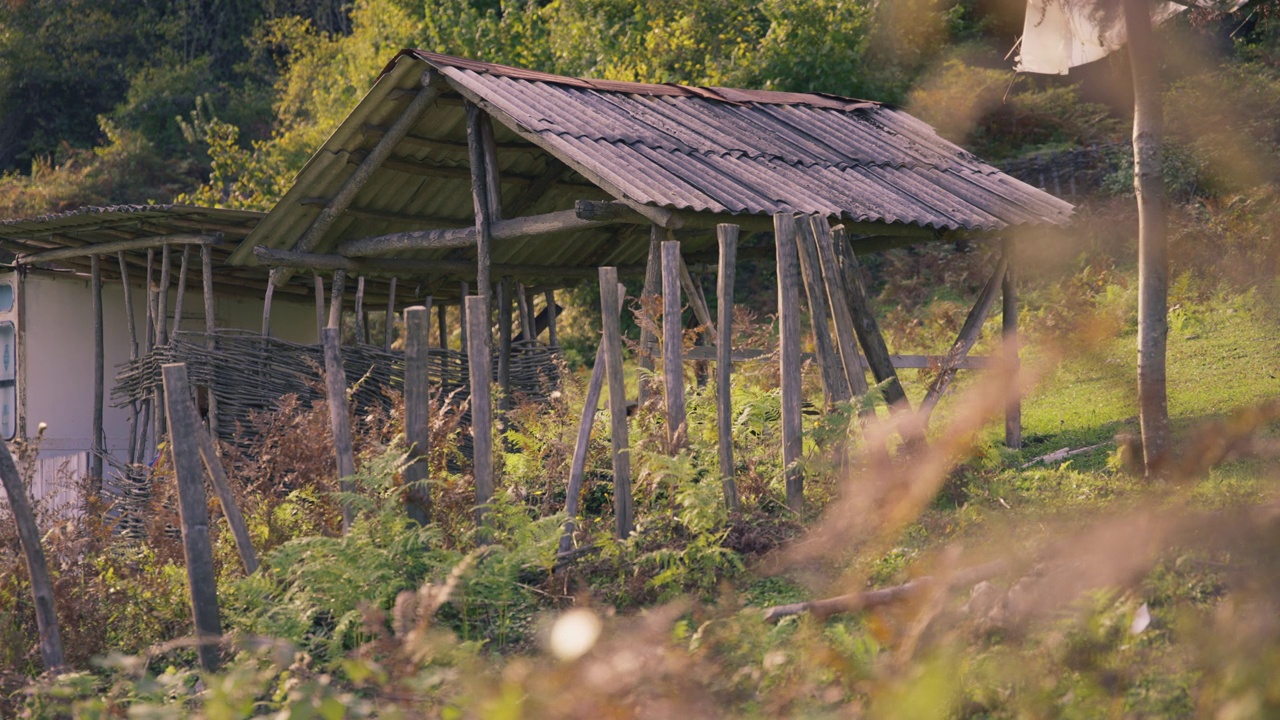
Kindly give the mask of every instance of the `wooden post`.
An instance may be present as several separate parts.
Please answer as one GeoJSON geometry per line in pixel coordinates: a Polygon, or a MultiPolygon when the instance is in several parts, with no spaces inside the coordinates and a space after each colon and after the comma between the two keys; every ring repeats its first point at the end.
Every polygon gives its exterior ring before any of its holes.
{"type": "Polygon", "coordinates": [[[181,260],[174,307],[172,331],[171,335],[179,331],[183,308],[188,275],[189,260],[191,245],[183,245],[183,250],[181,260]]]}
{"type": "MultiPolygon", "coordinates": [[[[447,308],[443,302],[437,306],[437,318],[438,326],[439,346],[444,349],[448,349],[447,312],[447,308]]],[[[461,317],[461,303],[459,307],[461,317]]],[[[465,351],[465,344],[461,349],[465,351]]]]}
{"type": "Polygon", "coordinates": [[[553,291],[549,290],[545,292],[545,300],[547,308],[547,316],[548,346],[554,348],[559,346],[557,326],[557,320],[558,310],[553,291]]]}
{"type": "Polygon", "coordinates": [[[662,351],[664,375],[668,452],[674,455],[686,446],[687,431],[684,389],[683,346],[683,327],[679,270],[680,262],[680,245],[678,241],[665,241],[661,243],[663,303],[663,344],[662,351]]]}
{"type": "MultiPolygon", "coordinates": [[[[216,323],[216,311],[213,281],[211,248],[207,245],[201,245],[203,305],[203,311],[205,322],[206,347],[211,351],[216,350],[217,342],[215,337],[216,323]]],[[[210,432],[216,438],[218,430],[218,419],[217,398],[211,385],[207,388],[208,408],[208,424],[210,432]]]]}
{"type": "Polygon", "coordinates": [[[464,323],[467,327],[467,344],[469,370],[473,443],[473,471],[476,486],[477,526],[486,525],[485,507],[493,495],[492,400],[491,396],[492,370],[491,330],[488,298],[484,295],[466,297],[464,323]]]}
{"type": "Polygon", "coordinates": [[[265,337],[270,337],[271,333],[271,308],[274,291],[276,284],[275,280],[279,268],[271,270],[269,274],[269,281],[265,290],[262,317],[262,325],[261,334],[265,337]]]}
{"type": "Polygon", "coordinates": [[[795,238],[796,222],[789,213],[778,213],[774,215],[776,247],[776,260],[778,283],[778,303],[781,391],[781,415],[783,442],[782,452],[787,506],[798,512],[803,508],[803,477],[798,466],[802,449],[801,404],[801,373],[799,296],[800,274],[795,238]]]}
{"type": "Polygon", "coordinates": [[[498,384],[502,392],[499,402],[500,409],[504,410],[509,409],[511,401],[510,367],[512,347],[511,342],[513,299],[511,277],[503,277],[499,283],[497,301],[499,337],[498,384]]]}
{"type": "Polygon", "coordinates": [[[805,216],[796,217],[797,231],[796,235],[799,263],[803,279],[825,399],[828,406],[836,403],[849,401],[852,397],[849,380],[843,369],[832,338],[829,326],[830,309],[823,285],[814,229],[805,216]]]}
{"type": "Polygon", "coordinates": [[[1022,442],[1021,413],[1021,398],[1017,378],[1020,371],[1018,323],[1018,302],[1015,266],[1015,245],[1010,237],[1002,238],[1003,255],[1007,263],[1002,284],[1003,306],[1002,317],[1003,349],[1008,363],[1007,370],[1011,371],[1011,387],[1006,408],[1005,431],[1006,446],[1016,450],[1021,448],[1022,442]]]}
{"type": "MultiPolygon", "coordinates": [[[[857,351],[857,339],[843,278],[835,254],[831,230],[822,216],[814,215],[809,218],[818,261],[817,274],[821,276],[821,283],[832,314],[836,345],[842,369],[849,389],[856,397],[864,396],[869,390],[862,361],[857,351]]],[[[862,412],[874,415],[874,409],[869,407],[862,412]]]]}
{"type": "Polygon", "coordinates": [[[219,458],[213,437],[211,428],[207,431],[202,428],[196,433],[201,459],[217,495],[225,517],[232,532],[246,575],[251,575],[258,569],[259,563],[245,521],[237,503],[233,489],[219,458]]]}
{"type": "Polygon", "coordinates": [[[364,308],[365,276],[358,276],[355,300],[356,344],[366,344],[367,340],[367,332],[364,308]]]}
{"type": "Polygon", "coordinates": [[[169,336],[168,331],[168,294],[171,283],[171,270],[170,245],[166,244],[161,247],[161,261],[159,287],[157,299],[157,312],[155,316],[157,344],[163,346],[167,344],[169,336]]]}
{"type": "Polygon", "coordinates": [[[484,132],[481,126],[485,116],[477,106],[467,100],[465,106],[471,180],[476,230],[477,264],[477,285],[480,296],[488,298],[490,294],[490,256],[492,216],[490,207],[489,172],[485,162],[484,132]]]}
{"type": "Polygon", "coordinates": [[[715,323],[711,317],[700,283],[696,282],[690,273],[683,257],[679,257],[679,278],[699,326],[703,328],[702,335],[714,341],[716,337],[715,323]]]}
{"type": "Polygon", "coordinates": [[[432,298],[428,296],[424,305],[405,308],[404,316],[406,330],[404,398],[406,442],[410,445],[409,456],[410,464],[404,469],[403,476],[406,487],[405,499],[406,511],[410,518],[422,526],[430,522],[430,490],[427,484],[429,477],[429,417],[428,352],[432,298]]]}
{"type": "Polygon", "coordinates": [[[317,273],[314,277],[316,309],[317,340],[319,340],[322,333],[327,324],[327,316],[325,310],[325,294],[323,278],[317,273]]]}
{"type": "MultiPolygon", "coordinates": [[[[561,554],[572,550],[572,540],[580,505],[581,491],[585,478],[585,465],[595,415],[597,411],[605,375],[606,359],[605,345],[603,339],[598,348],[580,418],[580,424],[575,445],[566,497],[566,510],[567,520],[558,550],[561,554]]],[[[625,288],[619,284],[618,293],[618,302],[620,307],[625,299],[625,288]]]]}
{"type": "Polygon", "coordinates": [[[209,672],[215,670],[219,662],[217,642],[221,635],[221,628],[212,551],[209,534],[209,522],[203,473],[197,439],[201,429],[192,398],[186,366],[180,363],[162,365],[162,375],[166,398],[170,447],[178,487],[180,520],[196,637],[199,642],[197,653],[202,667],[209,672]]]}
{"type": "Polygon", "coordinates": [[[94,326],[94,396],[92,422],[90,481],[90,491],[96,496],[102,489],[104,444],[103,439],[105,368],[102,284],[100,255],[91,255],[91,301],[94,326]]]}
{"type": "Polygon", "coordinates": [[[387,308],[385,317],[383,347],[384,351],[389,352],[391,348],[395,315],[395,309],[397,278],[391,277],[389,284],[389,292],[387,308]]]}
{"type": "Polygon", "coordinates": [[[344,300],[346,272],[342,270],[336,270],[333,275],[327,326],[338,330],[339,343],[341,340],[342,318],[344,300]]]}
{"type": "MultiPolygon", "coordinates": [[[[335,447],[340,490],[344,493],[354,492],[354,486],[349,479],[355,472],[354,454],[346,394],[347,386],[340,348],[340,330],[336,327],[326,327],[322,333],[326,380],[326,390],[329,409],[331,430],[335,447]]],[[[353,517],[350,503],[342,501],[342,520],[344,533],[349,530],[353,517]]]]}
{"type": "Polygon", "coordinates": [[[909,409],[909,402],[898,378],[887,347],[871,306],[870,300],[863,283],[856,255],[842,226],[834,227],[830,236],[837,263],[841,265],[848,305],[856,334],[877,384],[889,381],[883,391],[886,402],[893,408],[909,409]]]}
{"type": "Polygon", "coordinates": [[[56,611],[53,587],[41,543],[41,536],[35,519],[27,489],[9,451],[6,443],[0,440],[0,476],[17,527],[19,539],[26,561],[36,615],[39,647],[46,670],[59,671],[64,667],[64,657],[56,611]]]}
{"type": "Polygon", "coordinates": [[[603,267],[599,269],[600,275],[603,334],[602,341],[605,352],[605,369],[609,385],[609,401],[611,424],[612,461],[614,480],[615,529],[618,539],[626,539],[631,534],[633,527],[633,504],[631,488],[629,442],[627,420],[627,402],[625,394],[620,316],[622,307],[618,296],[624,292],[617,280],[617,269],[613,267],[603,267]]]}
{"type": "Polygon", "coordinates": [[[739,510],[739,500],[736,486],[733,448],[731,388],[733,304],[737,249],[739,230],[737,225],[720,223],[717,227],[719,258],[717,285],[718,321],[717,346],[716,392],[719,457],[719,464],[726,504],[731,513],[739,510]]]}
{"type": "Polygon", "coordinates": [[[530,305],[530,301],[523,283],[519,283],[516,287],[517,293],[517,307],[520,317],[522,339],[525,343],[532,344],[535,339],[533,316],[530,305]]]}
{"type": "MultiPolygon", "coordinates": [[[[460,324],[460,349],[465,353],[469,352],[470,345],[468,334],[468,322],[466,312],[466,300],[469,296],[469,287],[466,281],[460,283],[459,326],[460,324]]],[[[481,296],[488,297],[487,292],[481,296]]],[[[488,306],[486,302],[486,310],[488,306]]]]}
{"type": "MultiPolygon", "coordinates": [[[[644,283],[640,303],[643,312],[649,312],[661,294],[663,285],[661,251],[663,228],[651,224],[648,256],[644,283]]],[[[654,355],[657,340],[652,328],[652,321],[657,319],[650,317],[649,321],[641,324],[641,337],[639,351],[639,366],[641,370],[639,375],[638,404],[643,406],[653,391],[652,374],[655,368],[654,355]]]]}
{"type": "Polygon", "coordinates": [[[985,285],[966,319],[956,340],[943,361],[941,370],[928,389],[921,405],[922,426],[926,427],[933,410],[953,379],[956,372],[956,363],[965,356],[976,342],[1004,278],[1008,259],[1002,257],[998,262],[995,270],[985,285]]]}
{"type": "MultiPolygon", "coordinates": [[[[124,251],[119,251],[117,255],[121,278],[124,307],[129,346],[130,360],[134,362],[138,357],[138,341],[136,327],[135,313],[132,301],[132,290],[124,251]]],[[[129,430],[129,440],[126,463],[131,465],[134,461],[133,450],[136,445],[139,415],[139,407],[137,402],[133,402],[130,409],[129,430]]]]}

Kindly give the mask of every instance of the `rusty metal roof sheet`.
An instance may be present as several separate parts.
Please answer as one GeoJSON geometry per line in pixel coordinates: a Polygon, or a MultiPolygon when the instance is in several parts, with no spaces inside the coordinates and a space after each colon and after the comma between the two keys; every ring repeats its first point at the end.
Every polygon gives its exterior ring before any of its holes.
{"type": "MultiPolygon", "coordinates": [[[[421,72],[432,67],[448,81],[448,87],[356,196],[356,200],[313,249],[323,253],[345,240],[407,230],[465,225],[473,221],[462,97],[477,103],[494,117],[505,217],[571,209],[575,200],[615,198],[649,206],[700,213],[731,223],[733,216],[769,216],[776,212],[818,213],[837,220],[929,235],[941,231],[991,231],[1017,225],[1066,223],[1073,211],[1072,205],[1009,176],[939,136],[931,127],[890,105],[827,95],[615,82],[564,77],[408,49],[395,57],[363,100],[301,172],[294,185],[232,259],[252,264],[252,246],[291,248],[418,89],[421,72]],[[558,160],[571,169],[542,196],[519,207],[506,207],[558,160]]],[[[648,240],[629,230],[598,229],[500,244],[492,261],[588,265],[606,256],[613,262],[643,262],[648,240]]],[[[474,258],[472,249],[415,252],[419,258],[474,258]]]]}

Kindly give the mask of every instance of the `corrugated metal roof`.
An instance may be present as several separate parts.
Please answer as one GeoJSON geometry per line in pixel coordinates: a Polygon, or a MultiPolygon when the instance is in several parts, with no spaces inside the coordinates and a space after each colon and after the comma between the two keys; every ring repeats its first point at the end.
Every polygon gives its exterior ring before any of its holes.
{"type": "MultiPolygon", "coordinates": [[[[505,207],[507,217],[570,209],[576,199],[619,199],[650,206],[717,216],[769,216],[776,212],[818,213],[836,220],[932,231],[992,231],[1015,225],[1065,223],[1073,206],[1004,173],[937,135],[932,128],[893,106],[826,95],[612,82],[565,77],[412,50],[399,53],[359,105],[300,173],[295,184],[232,259],[252,264],[252,246],[291,248],[417,91],[422,71],[434,67],[450,84],[358,194],[354,203],[313,250],[329,251],[345,240],[401,231],[465,225],[473,220],[462,96],[478,103],[494,117],[504,207],[509,205],[557,158],[572,169],[541,197],[521,208],[505,207]]],[[[648,247],[646,235],[611,228],[497,243],[492,262],[589,265],[600,256],[619,263],[642,263],[648,247]]],[[[474,258],[472,248],[415,252],[416,258],[474,258]]]]}

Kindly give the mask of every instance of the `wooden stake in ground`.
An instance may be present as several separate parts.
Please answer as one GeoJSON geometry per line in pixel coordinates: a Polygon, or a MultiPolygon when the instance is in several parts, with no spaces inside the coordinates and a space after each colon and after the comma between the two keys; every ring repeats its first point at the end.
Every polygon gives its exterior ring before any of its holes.
{"type": "Polygon", "coordinates": [[[47,670],[61,670],[65,664],[56,611],[53,588],[42,547],[38,527],[36,523],[27,489],[9,451],[6,443],[0,440],[0,476],[17,526],[19,538],[25,558],[31,583],[39,636],[38,641],[43,663],[47,670]]]}
{"type": "Polygon", "coordinates": [[[794,218],[788,213],[774,214],[778,287],[779,350],[781,385],[781,415],[783,442],[783,463],[788,507],[797,512],[803,507],[803,477],[798,466],[802,449],[801,404],[801,371],[799,297],[800,275],[795,237],[796,225],[794,218]]]}
{"type": "Polygon", "coordinates": [[[1006,405],[1005,436],[1006,446],[1012,449],[1020,449],[1022,442],[1021,413],[1021,397],[1017,387],[1017,375],[1020,368],[1019,355],[1018,320],[1018,301],[1014,257],[1014,248],[1012,240],[1006,237],[1002,244],[1004,257],[1007,263],[1002,285],[1003,304],[1002,317],[1003,349],[1005,355],[1006,367],[1012,371],[1013,377],[1008,401],[1006,405]]]}
{"type": "Polygon", "coordinates": [[[199,642],[197,653],[202,667],[209,671],[215,670],[219,663],[218,642],[221,636],[221,629],[204,482],[198,445],[198,433],[202,432],[192,396],[185,363],[162,365],[162,377],[165,390],[170,445],[178,488],[180,520],[196,638],[199,642]]]}
{"type": "Polygon", "coordinates": [[[492,418],[493,410],[491,393],[492,377],[492,342],[488,298],[481,295],[466,297],[464,323],[466,327],[470,388],[473,443],[473,471],[476,486],[477,526],[482,528],[486,522],[484,509],[493,495],[493,466],[492,418]]]}
{"type": "Polygon", "coordinates": [[[687,439],[687,425],[684,390],[683,337],[680,272],[680,243],[676,241],[663,241],[662,246],[663,333],[663,346],[662,350],[665,391],[668,452],[674,455],[686,446],[687,439]]]}
{"type": "Polygon", "coordinates": [[[601,288],[601,299],[603,334],[602,343],[605,349],[605,368],[609,386],[609,398],[614,486],[615,529],[618,539],[627,539],[633,530],[633,508],[630,469],[630,457],[622,349],[621,326],[621,303],[617,297],[624,292],[617,280],[617,269],[613,267],[603,267],[599,269],[601,288]]]}
{"type": "MultiPolygon", "coordinates": [[[[344,493],[354,492],[354,486],[349,479],[355,472],[354,455],[346,393],[347,386],[339,342],[340,330],[336,327],[326,327],[322,332],[322,338],[325,366],[327,400],[329,408],[331,430],[335,447],[340,490],[344,493]]],[[[353,517],[350,505],[345,500],[341,503],[343,528],[344,533],[349,530],[353,517]]]]}
{"type": "Polygon", "coordinates": [[[429,390],[427,370],[431,300],[429,295],[424,306],[405,308],[404,316],[406,330],[405,357],[405,388],[404,392],[406,441],[410,446],[409,464],[402,473],[406,487],[405,502],[408,516],[422,526],[430,522],[430,491],[426,484],[429,477],[428,455],[429,451],[429,390]]]}
{"type": "Polygon", "coordinates": [[[735,469],[733,455],[731,387],[732,348],[733,298],[739,227],[732,224],[721,224],[716,227],[719,247],[719,260],[717,284],[718,321],[717,344],[716,393],[719,454],[719,465],[726,505],[731,512],[735,512],[740,508],[735,479],[735,469]]]}
{"type": "Polygon", "coordinates": [[[806,216],[796,217],[796,241],[800,267],[810,314],[810,321],[825,399],[828,405],[849,401],[852,396],[849,384],[834,343],[829,326],[830,310],[823,284],[814,229],[806,216]]]}
{"type": "Polygon", "coordinates": [[[232,487],[218,456],[211,433],[202,429],[197,434],[200,456],[217,495],[225,517],[232,533],[247,576],[256,572],[259,565],[243,516],[236,501],[232,487]]]}

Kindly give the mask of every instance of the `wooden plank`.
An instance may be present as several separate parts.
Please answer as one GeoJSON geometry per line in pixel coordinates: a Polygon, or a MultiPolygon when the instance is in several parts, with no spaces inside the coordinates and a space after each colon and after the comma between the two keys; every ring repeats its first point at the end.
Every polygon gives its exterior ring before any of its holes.
{"type": "Polygon", "coordinates": [[[954,377],[956,369],[956,361],[965,356],[976,342],[1000,288],[1007,264],[1006,258],[1001,257],[993,273],[983,288],[945,359],[938,375],[931,384],[921,405],[922,424],[926,427],[933,410],[954,377]]]}
{"type": "Polygon", "coordinates": [[[387,308],[385,316],[383,346],[384,351],[390,352],[391,348],[394,327],[397,278],[390,278],[387,308]]]}
{"type": "Polygon", "coordinates": [[[638,405],[643,406],[653,391],[652,375],[655,365],[656,346],[657,342],[654,331],[655,318],[648,314],[661,298],[662,279],[661,240],[663,229],[656,225],[650,225],[649,247],[642,293],[640,301],[641,312],[646,314],[646,320],[641,323],[641,337],[639,351],[639,366],[641,370],[638,386],[638,405]]]}
{"type": "Polygon", "coordinates": [[[315,218],[294,246],[294,250],[308,252],[315,248],[333,224],[351,204],[372,175],[392,153],[397,144],[414,126],[422,114],[438,96],[439,91],[433,84],[436,75],[431,69],[423,74],[422,86],[413,99],[356,169],[347,177],[342,186],[315,218]]]}
{"type": "Polygon", "coordinates": [[[102,292],[101,259],[99,255],[92,255],[91,260],[91,313],[94,325],[94,373],[93,377],[94,389],[91,435],[91,453],[89,473],[90,492],[97,496],[102,490],[104,443],[103,425],[104,417],[105,374],[103,301],[102,292]]]}
{"type": "MultiPolygon", "coordinates": [[[[354,492],[354,486],[350,479],[355,473],[354,454],[346,392],[347,386],[340,348],[340,330],[336,327],[325,327],[322,332],[322,340],[325,364],[326,396],[328,401],[331,433],[334,441],[339,488],[344,493],[354,492]]],[[[344,501],[342,505],[342,520],[344,533],[350,529],[353,518],[351,505],[344,501]]]]}
{"type": "Polygon", "coordinates": [[[485,164],[485,155],[482,136],[482,114],[479,107],[471,103],[465,105],[475,223],[475,238],[478,294],[488,299],[491,291],[490,268],[491,261],[490,252],[492,240],[491,233],[492,215],[489,207],[488,174],[485,164]]]}
{"type": "Polygon", "coordinates": [[[1021,408],[1021,394],[1017,387],[1017,377],[1020,371],[1020,344],[1018,324],[1018,298],[1015,267],[1015,247],[1013,239],[1005,236],[1002,240],[1003,255],[1006,260],[1006,268],[1002,283],[1003,306],[1002,311],[1002,341],[1006,364],[1006,371],[1010,372],[1011,386],[1006,406],[1005,429],[1005,438],[1006,446],[1017,451],[1022,445],[1021,408]]]}
{"type": "Polygon", "coordinates": [[[807,218],[802,216],[795,219],[797,228],[796,241],[800,268],[810,315],[810,321],[825,399],[828,407],[836,403],[847,402],[854,397],[832,338],[829,324],[831,312],[822,282],[821,271],[813,229],[807,218]]]}
{"type": "Polygon", "coordinates": [[[430,393],[428,373],[428,350],[430,334],[430,319],[432,298],[428,296],[424,305],[405,308],[404,315],[406,332],[405,351],[404,409],[406,442],[409,446],[409,464],[403,472],[406,511],[410,518],[422,526],[430,522],[430,490],[427,484],[429,477],[429,409],[430,393]]]}
{"type": "Polygon", "coordinates": [[[222,245],[223,237],[221,233],[209,234],[176,234],[124,239],[95,243],[77,247],[60,248],[19,256],[15,261],[15,265],[30,265],[89,256],[96,256],[175,245],[222,245]]]}
{"type": "MultiPolygon", "coordinates": [[[[580,422],[572,458],[570,474],[566,495],[566,511],[567,521],[557,550],[562,554],[572,550],[576,519],[579,513],[582,487],[585,479],[585,466],[594,419],[597,412],[605,376],[606,358],[606,349],[603,340],[599,345],[589,381],[586,395],[580,417],[580,422]]],[[[625,299],[625,288],[619,284],[618,293],[618,302],[620,307],[625,299]]]]}
{"type": "Polygon", "coordinates": [[[314,278],[317,337],[318,341],[322,333],[327,324],[327,316],[325,310],[325,291],[322,277],[318,274],[314,274],[314,278]]]}
{"type": "Polygon", "coordinates": [[[202,667],[207,671],[214,671],[219,663],[218,643],[221,636],[221,628],[204,481],[197,436],[201,429],[192,397],[186,366],[180,363],[162,365],[162,377],[166,397],[170,448],[178,489],[180,522],[195,632],[198,641],[197,652],[202,667]]]}
{"type": "Polygon", "coordinates": [[[189,259],[191,246],[183,245],[174,308],[171,334],[180,330],[180,327],[187,283],[189,264],[189,259]]]}
{"type": "Polygon", "coordinates": [[[231,530],[246,575],[252,575],[260,566],[243,516],[238,506],[232,486],[219,457],[210,427],[207,431],[201,427],[196,434],[201,459],[217,495],[225,517],[231,530]]]}
{"type": "Polygon", "coordinates": [[[486,525],[485,508],[492,496],[494,479],[493,470],[492,416],[493,410],[491,393],[492,375],[492,350],[491,331],[488,296],[482,295],[465,297],[465,318],[470,386],[473,445],[473,472],[476,488],[477,526],[482,528],[486,525]]]}
{"type": "Polygon", "coordinates": [[[346,273],[342,270],[336,270],[333,275],[330,299],[327,327],[339,329],[338,337],[340,341],[341,335],[346,273]]]}
{"type": "Polygon", "coordinates": [[[512,346],[511,342],[512,308],[512,285],[510,277],[503,277],[498,285],[497,301],[499,334],[498,384],[502,391],[499,401],[499,408],[504,411],[510,408],[511,394],[510,367],[512,346]]]}
{"type": "Polygon", "coordinates": [[[735,479],[735,469],[733,449],[731,392],[733,304],[737,246],[739,227],[732,224],[722,224],[716,229],[720,253],[717,279],[718,327],[717,340],[716,395],[719,459],[719,467],[726,504],[730,512],[737,512],[740,508],[735,479]]]}
{"type": "Polygon", "coordinates": [[[41,542],[41,535],[36,522],[27,488],[5,442],[0,441],[0,476],[18,532],[19,541],[23,551],[31,586],[32,598],[36,616],[39,648],[46,671],[58,672],[64,669],[65,663],[56,610],[53,586],[41,542]]]}
{"type": "Polygon", "coordinates": [[[364,311],[365,277],[362,275],[357,277],[357,285],[354,308],[356,328],[356,340],[357,344],[366,344],[367,340],[367,325],[364,311]]]}
{"type": "Polygon", "coordinates": [[[687,445],[687,423],[684,390],[683,352],[683,330],[681,296],[679,273],[680,259],[680,245],[678,241],[665,241],[661,243],[663,306],[663,366],[667,437],[667,451],[674,455],[687,445]]]}
{"type": "Polygon", "coordinates": [[[634,526],[630,454],[627,419],[627,401],[625,392],[621,328],[621,303],[619,296],[625,292],[618,282],[616,268],[603,267],[599,269],[601,289],[601,302],[605,371],[609,386],[609,398],[614,489],[615,533],[620,540],[630,536],[634,526]]]}
{"type": "Polygon", "coordinates": [[[801,407],[802,402],[800,344],[799,287],[801,282],[795,236],[796,226],[794,218],[788,213],[774,214],[778,289],[779,346],[779,366],[781,382],[781,416],[783,443],[782,452],[787,506],[798,513],[804,503],[803,476],[798,466],[802,449],[801,407]]]}
{"type": "Polygon", "coordinates": [[[872,308],[868,294],[863,283],[856,255],[842,225],[832,229],[831,240],[837,261],[844,279],[843,285],[858,341],[866,355],[865,362],[870,368],[878,384],[888,382],[883,391],[887,403],[893,408],[910,409],[909,402],[894,369],[916,366],[899,364],[895,358],[906,357],[890,355],[872,308]]]}
{"type": "MultiPolygon", "coordinates": [[[[201,246],[202,287],[203,313],[205,321],[206,347],[211,351],[216,351],[217,341],[214,334],[216,327],[216,312],[211,249],[207,246],[201,246]]],[[[218,428],[218,415],[217,398],[211,386],[207,389],[208,409],[208,424],[211,433],[216,437],[218,428]]],[[[267,313],[266,302],[264,298],[264,313],[267,313]]]]}
{"type": "MultiPolygon", "coordinates": [[[[843,277],[836,258],[831,231],[825,219],[819,216],[810,216],[811,234],[814,239],[822,285],[832,315],[835,344],[848,387],[855,396],[864,396],[869,390],[866,380],[864,366],[857,350],[857,340],[843,277]]],[[[874,408],[866,407],[864,412],[874,413],[874,408]]]]}

